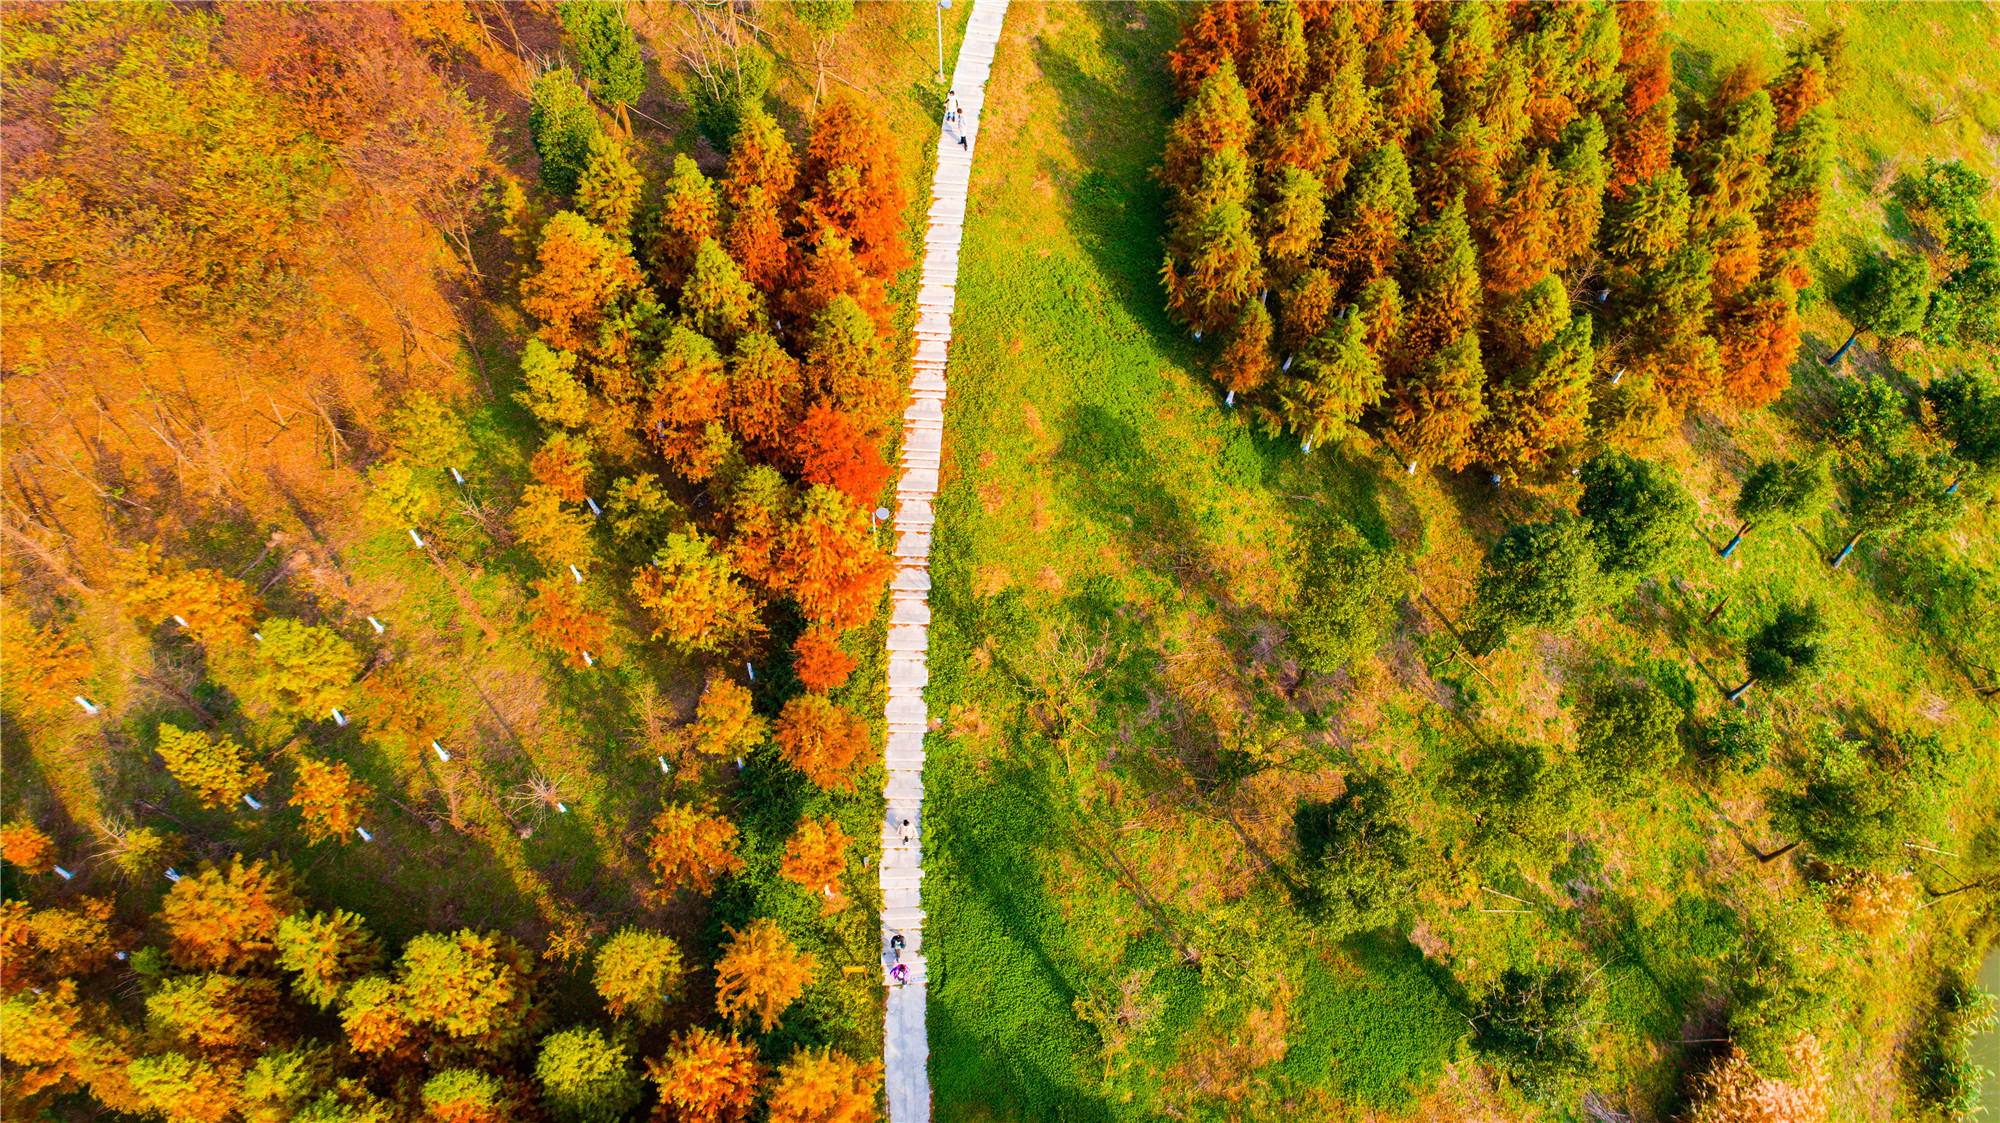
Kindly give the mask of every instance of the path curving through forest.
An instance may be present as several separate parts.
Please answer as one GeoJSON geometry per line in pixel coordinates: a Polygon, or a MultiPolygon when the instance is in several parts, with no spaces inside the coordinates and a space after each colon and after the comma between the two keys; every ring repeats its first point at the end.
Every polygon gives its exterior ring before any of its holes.
{"type": "Polygon", "coordinates": [[[881,863],[883,969],[889,985],[885,1014],[884,1058],[889,1123],[929,1123],[931,1104],[926,1021],[927,965],[922,950],[922,770],[927,714],[923,693],[927,680],[929,560],[943,436],[945,376],[969,181],[985,87],[1007,8],[1007,0],[975,0],[950,83],[963,120],[945,125],[939,142],[921,273],[909,408],[904,413],[903,448],[894,516],[897,572],[892,584],[892,617],[887,640],[889,662],[885,757],[887,768],[881,863]],[[898,959],[889,944],[899,934],[905,942],[900,958],[909,975],[899,984],[889,975],[898,959]]]}

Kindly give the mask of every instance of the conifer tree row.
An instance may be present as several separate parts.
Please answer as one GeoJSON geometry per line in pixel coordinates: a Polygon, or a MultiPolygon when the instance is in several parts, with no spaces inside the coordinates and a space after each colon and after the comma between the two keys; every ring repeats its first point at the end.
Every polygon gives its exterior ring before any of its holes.
{"type": "Polygon", "coordinates": [[[1798,47],[1768,83],[1746,65],[1728,72],[1700,105],[1675,104],[1662,14],[1654,2],[1527,5],[1262,0],[1208,4],[1193,12],[1168,60],[1185,107],[1170,128],[1159,176],[1169,192],[1162,282],[1169,314],[1200,339],[1221,332],[1214,372],[1233,405],[1247,406],[1270,432],[1289,432],[1307,448],[1368,422],[1408,460],[1456,470],[1476,461],[1507,477],[1575,464],[1588,441],[1592,399],[1616,378],[1662,407],[1681,410],[1720,394],[1753,408],[1782,394],[1799,337],[1798,290],[1813,283],[1802,258],[1813,237],[1830,161],[1826,40],[1798,47]]]}

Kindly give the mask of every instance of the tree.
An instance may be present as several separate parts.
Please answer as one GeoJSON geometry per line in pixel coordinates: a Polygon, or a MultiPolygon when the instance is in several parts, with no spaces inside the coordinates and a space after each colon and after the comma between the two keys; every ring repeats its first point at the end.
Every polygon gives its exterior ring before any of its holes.
{"type": "Polygon", "coordinates": [[[825,59],[838,35],[852,20],[854,13],[854,0],[791,0],[790,9],[812,34],[816,80],[814,89],[815,107],[824,93],[825,59]]]}
{"type": "Polygon", "coordinates": [[[829,627],[815,626],[806,630],[793,645],[793,670],[807,690],[820,693],[835,689],[845,683],[859,662],[840,647],[839,633],[829,627]]]}
{"type": "Polygon", "coordinates": [[[241,1102],[240,1083],[241,1069],[233,1064],[219,1064],[194,1058],[178,1052],[165,1052],[132,1060],[129,1070],[131,1084],[146,1106],[162,1115],[171,1123],[223,1123],[234,1115],[241,1102]]]}
{"type": "Polygon", "coordinates": [[[89,649],[83,643],[68,639],[50,625],[24,632],[10,624],[8,630],[10,674],[6,678],[6,688],[31,713],[45,717],[73,711],[73,697],[80,692],[94,665],[89,649]]]}
{"type": "Polygon", "coordinates": [[[810,621],[843,629],[860,625],[876,608],[893,567],[890,558],[875,541],[863,510],[833,488],[814,484],[802,498],[778,545],[779,567],[790,575],[790,591],[810,621]]]}
{"type": "Polygon", "coordinates": [[[54,870],[56,851],[53,841],[32,822],[16,818],[0,826],[0,857],[21,872],[29,874],[43,874],[54,870]]]}
{"type": "Polygon", "coordinates": [[[883,1069],[881,1061],[858,1062],[825,1046],[816,1049],[798,1049],[778,1068],[769,1101],[770,1123],[865,1123],[875,1117],[875,1107],[883,1086],[883,1069]]]}
{"type": "Polygon", "coordinates": [[[550,67],[536,79],[530,96],[529,133],[540,162],[540,179],[545,188],[556,195],[572,195],[587,164],[591,139],[600,132],[597,116],[573,72],[566,66],[550,67]]]}
{"type": "Polygon", "coordinates": [[[804,377],[799,363],[781,347],[773,337],[761,331],[753,331],[738,340],[730,365],[729,392],[725,413],[730,428],[740,442],[767,458],[790,454],[796,430],[804,418],[804,377]]]}
{"type": "Polygon", "coordinates": [[[669,803],[655,817],[648,847],[649,864],[664,893],[672,893],[685,886],[705,895],[713,891],[720,877],[742,871],[745,862],[737,852],[738,829],[731,823],[715,815],[710,808],[701,808],[688,804],[669,803]]]}
{"type": "Polygon", "coordinates": [[[719,651],[762,630],[751,593],[736,580],[727,559],[716,554],[709,540],[692,531],[670,534],[649,567],[639,569],[632,582],[633,595],[655,620],[654,639],[666,639],[672,647],[685,654],[719,651]]]}
{"type": "Polygon", "coordinates": [[[1762,89],[1744,89],[1750,79],[1747,66],[1724,78],[1707,108],[1706,120],[1696,122],[1696,129],[1683,142],[1695,205],[1692,220],[1697,235],[1715,230],[1731,217],[1752,215],[1764,202],[1769,190],[1771,146],[1775,130],[1775,114],[1768,94],[1762,89]]]}
{"type": "Polygon", "coordinates": [[[615,1123],[637,1106],[641,1092],[638,1078],[629,1068],[629,1057],[624,1048],[607,1040],[599,1029],[576,1028],[553,1034],[541,1043],[534,1074],[543,1091],[543,1101],[558,1123],[615,1123]]]}
{"type": "Polygon", "coordinates": [[[680,988],[683,971],[681,951],[671,936],[627,927],[608,939],[596,953],[594,984],[612,1018],[623,1018],[628,1012],[641,1024],[649,1025],[661,1021],[680,988]]]}
{"type": "Polygon", "coordinates": [[[1394,551],[1379,548],[1351,533],[1313,535],[1302,552],[1297,605],[1291,616],[1292,639],[1305,665],[1324,674],[1334,674],[1350,661],[1371,654],[1407,586],[1401,559],[1394,551]]]}
{"type": "Polygon", "coordinates": [[[152,1030],[168,1040],[210,1053],[255,1049],[281,1022],[280,998],[273,980],[212,975],[186,975],[166,980],[146,1000],[147,1020],[152,1030]]]}
{"type": "Polygon", "coordinates": [[[537,333],[549,348],[565,351],[587,351],[598,342],[599,328],[615,304],[640,290],[644,281],[628,249],[580,213],[561,211],[544,224],[537,250],[536,269],[521,281],[522,308],[542,323],[537,333]]]}
{"type": "Polygon", "coordinates": [[[1409,167],[1401,148],[1394,144],[1383,144],[1370,151],[1355,171],[1356,181],[1335,211],[1325,254],[1325,265],[1340,282],[1342,292],[1352,292],[1385,275],[1397,259],[1416,208],[1409,167]]]}
{"type": "Polygon", "coordinates": [[[444,725],[434,700],[437,694],[432,686],[406,664],[397,663],[381,667],[363,679],[357,704],[374,732],[399,738],[406,750],[419,753],[427,750],[430,741],[441,735],[444,725]]]}
{"type": "Polygon", "coordinates": [[[824,894],[825,902],[821,912],[829,914],[844,908],[847,900],[836,884],[847,865],[846,851],[851,841],[834,818],[827,817],[819,819],[802,819],[788,841],[780,866],[782,875],[808,891],[824,894]]]}
{"type": "Polygon", "coordinates": [[[351,770],[344,763],[318,761],[308,757],[300,757],[291,804],[302,811],[304,832],[310,841],[351,841],[366,804],[376,794],[371,787],[355,779],[351,770]]]}
{"type": "Polygon", "coordinates": [[[663,296],[678,288],[694,265],[699,249],[704,242],[716,239],[720,232],[720,218],[715,186],[687,154],[676,154],[669,179],[663,184],[656,229],[647,250],[663,296]]]}
{"type": "Polygon", "coordinates": [[[1775,827],[1795,838],[1827,862],[1882,872],[1898,871],[1909,863],[1905,841],[1913,837],[1923,837],[1935,811],[1933,789],[1938,780],[1943,753],[1935,736],[1849,740],[1829,728],[1822,728],[1787,770],[1787,786],[1766,792],[1766,804],[1775,827]]]}
{"type": "Polygon", "coordinates": [[[1589,1028],[1598,996],[1589,979],[1572,967],[1560,967],[1537,973],[1507,968],[1496,987],[1480,999],[1470,1019],[1473,1026],[1472,1047],[1499,1072],[1527,1091],[1552,1100],[1586,1076],[1594,1067],[1588,1046],[1589,1028]]]}
{"type": "Polygon", "coordinates": [[[178,858],[182,847],[182,838],[177,834],[148,827],[131,826],[114,820],[106,820],[99,823],[99,829],[106,837],[106,844],[98,855],[108,860],[121,875],[135,882],[151,881],[156,878],[178,858]]]}
{"type": "Polygon", "coordinates": [[[746,191],[742,202],[735,207],[724,236],[723,247],[737,263],[745,280],[763,295],[774,297],[798,268],[796,247],[785,238],[785,218],[780,203],[763,186],[751,185],[746,191]]]}
{"type": "Polygon", "coordinates": [[[697,250],[691,273],[682,289],[680,322],[686,327],[719,343],[732,342],[750,328],[761,311],[757,292],[744,277],[740,267],[711,239],[704,239],[697,250]]]}
{"type": "Polygon", "coordinates": [[[1249,300],[1244,303],[1231,328],[1228,340],[1214,367],[1214,377],[1228,390],[1232,402],[1236,393],[1254,390],[1271,377],[1276,365],[1271,354],[1272,319],[1262,300],[1249,300]]]}
{"type": "Polygon", "coordinates": [[[1595,786],[1615,796],[1646,795],[1654,789],[1664,773],[1682,758],[1679,728],[1684,716],[1680,707],[1663,692],[1645,685],[1606,690],[1595,699],[1581,726],[1578,752],[1588,780],[1595,786]]]}
{"type": "Polygon", "coordinates": [[[844,94],[828,99],[820,106],[798,175],[803,189],[799,210],[805,231],[832,229],[850,240],[858,266],[867,274],[882,281],[894,276],[906,261],[903,212],[907,203],[897,145],[876,107],[867,101],[844,94]]]}
{"type": "Polygon", "coordinates": [[[1511,296],[1547,275],[1556,264],[1555,227],[1557,216],[1554,206],[1559,180],[1545,150],[1517,175],[1507,195],[1497,204],[1488,226],[1488,250],[1484,259],[1484,284],[1489,291],[1502,297],[1511,296]]]}
{"type": "Polygon", "coordinates": [[[187,970],[233,972],[266,968],[277,959],[276,935],[281,921],[301,910],[295,877],[288,868],[257,860],[246,865],[239,854],[224,871],[208,863],[197,873],[182,877],[168,893],[161,906],[160,919],[168,931],[167,955],[175,964],[187,970]]]}
{"type": "Polygon", "coordinates": [[[1719,554],[1728,558],[1752,528],[1760,523],[1776,519],[1799,519],[1824,506],[1832,489],[1824,461],[1816,459],[1807,461],[1766,459],[1758,462],[1744,479],[1732,509],[1741,525],[1730,541],[1719,554]]]}
{"type": "Polygon", "coordinates": [[[721,421],[728,388],[723,363],[712,341],[683,327],[675,327],[646,372],[650,402],[645,418],[645,432],[680,477],[691,482],[703,482],[725,462],[733,446],[721,421]]]}
{"type": "Polygon", "coordinates": [[[1676,108],[1670,88],[1672,75],[1672,45],[1666,34],[1667,19],[1664,4],[1650,2],[1619,5],[1615,8],[1621,40],[1618,71],[1625,79],[1625,96],[1611,111],[1611,191],[1620,198],[1625,185],[1644,182],[1666,168],[1672,156],[1676,108]]]}
{"type": "Polygon", "coordinates": [[[866,723],[819,695],[803,694],[788,700],[773,727],[782,758],[823,790],[856,791],[856,771],[867,763],[871,742],[866,723]]]}
{"type": "Polygon", "coordinates": [[[485,1048],[503,1047],[520,1039],[528,1031],[534,976],[532,955],[509,937],[463,930],[453,934],[425,933],[407,943],[398,962],[397,980],[403,1014],[414,1023],[485,1048]]]}
{"type": "Polygon", "coordinates": [[[421,1088],[424,1108],[441,1123],[499,1123],[508,1116],[508,1099],[500,1082],[491,1075],[468,1069],[446,1069],[429,1078],[421,1088]]]}
{"type": "MultiPolygon", "coordinates": [[[[631,237],[633,220],[640,208],[644,191],[644,178],[632,164],[621,142],[605,134],[596,134],[590,139],[589,153],[575,192],[576,208],[609,236],[621,244],[631,237]]],[[[585,0],[594,5],[602,0],[585,0]]],[[[576,6],[563,8],[566,14],[576,6]]]]}
{"type": "Polygon", "coordinates": [[[1470,329],[1423,360],[1391,391],[1391,418],[1396,435],[1413,461],[1440,465],[1455,471],[1470,463],[1474,450],[1473,437],[1489,411],[1482,392],[1487,379],[1477,333],[1470,329]]]}
{"type": "Polygon", "coordinates": [[[739,476],[732,491],[729,508],[732,531],[728,546],[731,562],[744,576],[773,594],[782,593],[789,585],[789,574],[777,567],[777,554],[786,521],[794,505],[793,488],[777,470],[767,465],[755,465],[739,476]]]}
{"type": "Polygon", "coordinates": [[[1590,542],[1590,524],[1576,519],[1517,526],[1510,528],[1488,552],[1473,601],[1470,626],[1473,654],[1483,654],[1499,647],[1516,627],[1537,627],[1562,630],[1573,626],[1597,601],[1601,585],[1596,550],[1590,542]]]}
{"type": "Polygon", "coordinates": [[[1791,1076],[1786,1078],[1761,1074],[1740,1045],[1732,1045],[1726,1056],[1694,1079],[1688,1123],[1824,1123],[1829,1113],[1829,1082],[1819,1047],[1812,1037],[1804,1034],[1789,1046],[1791,1076]]]}
{"type": "Polygon", "coordinates": [[[759,107],[745,114],[730,152],[720,190],[724,201],[739,212],[751,203],[752,191],[761,191],[778,218],[787,218],[798,176],[797,161],[789,140],[771,115],[759,107]]]}
{"type": "Polygon", "coordinates": [[[243,747],[227,736],[214,740],[199,732],[183,730],[169,723],[158,726],[158,750],[170,773],[205,807],[223,807],[237,802],[251,789],[260,786],[270,778],[267,770],[252,761],[243,747]]]}
{"type": "Polygon", "coordinates": [[[804,362],[807,383],[814,392],[850,414],[865,431],[879,431],[898,410],[900,398],[878,335],[858,303],[845,294],[834,297],[816,319],[804,362]]]}
{"type": "Polygon", "coordinates": [[[1305,883],[1304,904],[1330,939],[1390,925],[1407,906],[1416,884],[1414,853],[1417,843],[1402,818],[1395,791],[1381,779],[1349,772],[1342,794],[1336,800],[1303,802],[1294,810],[1293,827],[1299,846],[1299,869],[1305,883]]]}
{"type": "Polygon", "coordinates": [[[1922,259],[1914,256],[1873,259],[1865,265],[1847,291],[1847,309],[1854,331],[1826,364],[1836,368],[1860,334],[1868,330],[1884,340],[1915,334],[1921,327],[1930,301],[1930,274],[1922,259]]]}
{"type": "Polygon", "coordinates": [[[0,963],[0,990],[11,994],[27,986],[51,986],[67,978],[88,976],[110,963],[114,949],[111,939],[112,902],[108,899],[81,898],[76,909],[58,908],[32,909],[19,899],[0,903],[0,948],[6,955],[0,963]]]}
{"type": "Polygon", "coordinates": [[[1582,441],[1589,416],[1590,379],[1596,357],[1592,345],[1593,327],[1589,315],[1578,315],[1536,350],[1529,364],[1501,377],[1488,391],[1490,411],[1476,442],[1503,476],[1541,467],[1582,441]]]}
{"type": "Polygon", "coordinates": [[[531,634],[538,645],[564,657],[565,664],[576,670],[584,670],[605,653],[609,636],[609,621],[606,616],[585,606],[574,582],[566,577],[550,577],[536,581],[537,594],[528,604],[531,634]]]}
{"type": "Polygon", "coordinates": [[[387,976],[369,975],[353,982],[340,994],[340,1015],[344,1034],[349,1048],[364,1054],[385,1054],[405,1050],[416,1028],[405,1004],[402,988],[387,976]]]}
{"type": "Polygon", "coordinates": [[[1817,603],[1809,601],[1802,604],[1781,606],[1775,618],[1745,641],[1745,658],[1749,674],[1745,682],[1727,694],[1728,700],[1735,701],[1754,684],[1761,681],[1772,687],[1783,688],[1801,681],[1820,670],[1827,660],[1827,626],[1817,603]]]}
{"type": "Polygon", "coordinates": [[[2000,470],[2000,390],[1996,390],[1992,376],[1983,376],[1972,370],[1962,369],[1927,385],[1922,393],[1935,419],[1935,428],[1950,446],[1954,457],[1985,474],[2000,470]]]}
{"type": "Polygon", "coordinates": [[[725,1037],[701,1026],[682,1031],[660,1061],[647,1061],[648,1075],[659,1087],[662,1101],[680,1112],[682,1118],[710,1123],[745,1123],[765,1071],[755,1045],[743,1041],[733,1034],[725,1037]]]}
{"type": "Polygon", "coordinates": [[[1839,569],[1860,539],[1867,534],[1931,534],[1950,526],[1963,512],[1965,503],[1957,485],[1964,469],[1948,454],[1910,451],[1885,454],[1869,469],[1848,478],[1845,489],[1852,535],[1831,564],[1839,569]]]}
{"type": "Polygon", "coordinates": [[[1555,184],[1551,207],[1554,216],[1549,241],[1555,268],[1574,271],[1588,260],[1600,233],[1609,168],[1605,155],[1607,140],[1601,120],[1595,114],[1573,122],[1555,156],[1555,184]]]}
{"type": "Polygon", "coordinates": [[[758,918],[741,930],[725,925],[728,937],[717,965],[717,1011],[740,1026],[747,1019],[754,1019],[765,1034],[776,1026],[781,1015],[803,992],[818,964],[813,954],[800,951],[771,918],[758,918]]]}
{"type": "Polygon", "coordinates": [[[793,437],[802,475],[808,484],[829,486],[847,496],[854,504],[865,507],[875,503],[892,472],[875,445],[847,411],[824,402],[813,406],[793,437]]]}
{"type": "Polygon", "coordinates": [[[616,107],[621,126],[629,130],[625,109],[637,101],[645,86],[644,66],[636,38],[624,15],[622,4],[605,0],[585,0],[564,5],[558,10],[564,30],[575,45],[584,74],[591,81],[597,84],[599,97],[616,107]]]}
{"type": "Polygon", "coordinates": [[[1885,452],[1903,447],[1911,428],[1906,399],[1901,392],[1885,380],[1865,379],[1845,379],[1834,384],[1831,404],[1826,412],[1823,435],[1848,462],[1865,463],[1885,452]]]}
{"type": "Polygon", "coordinates": [[[1672,563],[1684,552],[1695,514],[1695,502],[1667,467],[1657,462],[1642,460],[1611,450],[1584,464],[1580,476],[1585,489],[1578,505],[1578,516],[1589,524],[1589,535],[1601,573],[1615,578],[1639,578],[1655,574],[1672,563]]]}
{"type": "Polygon", "coordinates": [[[712,679],[704,689],[697,705],[696,720],[691,729],[691,745],[699,752],[718,758],[745,752],[762,742],[766,734],[765,720],[753,712],[751,691],[728,679],[719,676],[712,679]]]}
{"type": "Polygon", "coordinates": [[[250,687],[253,693],[275,709],[289,715],[322,717],[346,701],[360,661],[352,645],[325,626],[310,626],[285,618],[273,618],[262,625],[263,641],[255,645],[256,662],[250,687]]]}
{"type": "Polygon", "coordinates": [[[1196,94],[1214,73],[1227,65],[1234,79],[1234,61],[1245,47],[1239,23],[1239,7],[1231,4],[1206,3],[1187,10],[1192,13],[1184,22],[1179,40],[1168,52],[1168,66],[1175,79],[1176,96],[1184,100],[1196,94]]]}
{"type": "Polygon", "coordinates": [[[1218,58],[1214,66],[1202,75],[1193,98],[1169,127],[1161,172],[1161,181],[1168,186],[1171,208],[1185,207],[1201,180],[1212,156],[1226,151],[1247,152],[1256,140],[1257,125],[1232,59],[1218,58]]]}
{"type": "Polygon", "coordinates": [[[588,392],[574,373],[577,356],[572,352],[551,349],[537,336],[529,338],[521,354],[523,389],[514,394],[515,400],[530,411],[544,426],[578,428],[586,424],[592,415],[588,392]]]}
{"type": "MultiPolygon", "coordinates": [[[[251,594],[244,583],[211,569],[187,570],[176,561],[162,558],[154,546],[143,544],[121,555],[113,566],[112,580],[121,604],[135,620],[149,627],[174,617],[184,621],[187,632],[205,643],[222,642],[235,647],[248,642],[256,616],[263,609],[261,599],[251,594]]],[[[79,652],[77,644],[45,651],[53,671],[70,673],[79,679],[88,671],[87,648],[79,652]]]]}
{"type": "Polygon", "coordinates": [[[805,243],[811,246],[788,283],[789,287],[778,295],[786,318],[809,329],[790,333],[794,339],[803,333],[808,349],[813,343],[813,331],[824,312],[840,297],[849,297],[861,311],[878,336],[888,339],[893,333],[893,311],[887,297],[884,280],[865,273],[857,261],[849,238],[830,227],[821,229],[805,243]]]}
{"type": "Polygon", "coordinates": [[[718,151],[732,151],[745,119],[761,109],[773,75],[773,61],[770,55],[752,43],[739,40],[733,31],[719,38],[712,48],[728,58],[726,68],[721,60],[707,64],[710,74],[697,73],[698,79],[689,90],[689,102],[701,131],[718,151]]]}
{"type": "Polygon", "coordinates": [[[1250,207],[1251,184],[1248,157],[1242,149],[1228,148],[1210,155],[1202,166],[1200,179],[1182,206],[1170,216],[1167,251],[1160,273],[1166,293],[1169,316],[1191,328],[1198,336],[1232,322],[1243,305],[1265,282],[1264,263],[1250,207]]]}
{"type": "Polygon", "coordinates": [[[325,1010],[337,1006],[347,985],[377,970],[384,960],[381,944],[367,929],[361,916],[343,910],[310,914],[298,913],[284,917],[276,927],[274,943],[279,967],[299,974],[292,984],[297,995],[325,1010]]]}
{"type": "Polygon", "coordinates": [[[1743,408],[1757,408],[1776,400],[1790,384],[1790,366],[1801,338],[1796,291],[1787,276],[1752,282],[1733,301],[1717,309],[1717,329],[1721,337],[1725,389],[1743,408]]]}
{"type": "Polygon", "coordinates": [[[142,1113],[151,1107],[135,1090],[126,1070],[131,1058],[117,1037],[96,1031],[117,1026],[99,1007],[78,1002],[75,982],[63,978],[36,995],[14,994],[0,1005],[0,1020],[8,1029],[0,1041],[0,1054],[9,1066],[9,1112],[18,1097],[26,1098],[52,1088],[59,1094],[85,1086],[102,1105],[116,1112],[142,1113]]]}

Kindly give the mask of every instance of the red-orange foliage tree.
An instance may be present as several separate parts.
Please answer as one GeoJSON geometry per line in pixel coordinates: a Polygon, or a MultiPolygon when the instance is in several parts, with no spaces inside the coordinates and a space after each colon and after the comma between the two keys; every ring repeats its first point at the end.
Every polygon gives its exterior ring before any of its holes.
{"type": "Polygon", "coordinates": [[[537,594],[528,604],[531,634],[540,646],[563,656],[566,664],[577,670],[584,670],[591,662],[584,657],[588,652],[593,660],[603,656],[609,636],[609,621],[605,615],[586,606],[576,585],[567,576],[539,579],[536,584],[537,594]]]}
{"type": "Polygon", "coordinates": [[[793,645],[794,670],[800,681],[809,691],[822,692],[835,689],[844,683],[859,662],[840,647],[839,633],[827,627],[813,627],[806,630],[793,645]]]}
{"type": "Polygon", "coordinates": [[[548,346],[561,350],[586,350],[597,342],[597,328],[615,302],[639,288],[644,279],[629,252],[581,215],[561,211],[544,226],[538,250],[536,271],[521,282],[522,307],[542,323],[539,333],[548,346]]]}
{"type": "Polygon", "coordinates": [[[856,259],[866,273],[883,280],[892,276],[906,261],[903,211],[906,197],[894,141],[873,105],[851,96],[836,96],[821,104],[798,176],[805,193],[799,208],[807,230],[829,227],[851,239],[856,259]]]}
{"type": "Polygon", "coordinates": [[[839,706],[818,695],[804,694],[787,701],[773,728],[783,758],[820,788],[850,792],[856,790],[856,770],[866,762],[872,742],[865,723],[839,706]]]}
{"type": "Polygon", "coordinates": [[[745,1123],[756,1098],[757,1089],[765,1073],[757,1048],[733,1034],[723,1036],[702,1026],[683,1032],[659,1061],[647,1061],[648,1076],[658,1085],[663,1103],[672,1106],[688,1123],[745,1123]]]}
{"type": "Polygon", "coordinates": [[[855,423],[847,412],[823,401],[808,412],[794,439],[802,475],[807,482],[832,487],[864,507],[873,504],[891,473],[877,446],[855,423]]]}
{"type": "Polygon", "coordinates": [[[808,489],[779,544],[780,567],[790,574],[790,589],[810,621],[844,629],[860,625],[877,606],[893,567],[891,560],[874,538],[866,512],[835,490],[821,485],[808,489]]]}
{"type": "Polygon", "coordinates": [[[823,913],[833,913],[845,907],[848,900],[836,884],[847,865],[846,849],[852,841],[832,817],[802,820],[787,843],[780,869],[783,875],[807,890],[824,895],[823,913]]]}

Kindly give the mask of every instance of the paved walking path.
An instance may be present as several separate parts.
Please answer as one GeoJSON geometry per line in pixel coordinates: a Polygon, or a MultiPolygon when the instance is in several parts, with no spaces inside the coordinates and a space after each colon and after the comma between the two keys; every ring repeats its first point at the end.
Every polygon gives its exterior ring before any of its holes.
{"type": "Polygon", "coordinates": [[[897,572],[892,585],[893,614],[888,634],[887,773],[881,871],[884,977],[895,960],[886,948],[897,933],[907,942],[901,957],[909,972],[906,984],[890,983],[885,1014],[885,1062],[889,1123],[928,1123],[931,1116],[926,1022],[927,966],[922,952],[921,859],[923,744],[928,719],[925,702],[930,547],[941,454],[946,363],[968,184],[985,88],[1008,0],[975,0],[951,84],[965,120],[945,126],[939,145],[920,286],[909,409],[904,413],[903,449],[895,515],[897,572]]]}

